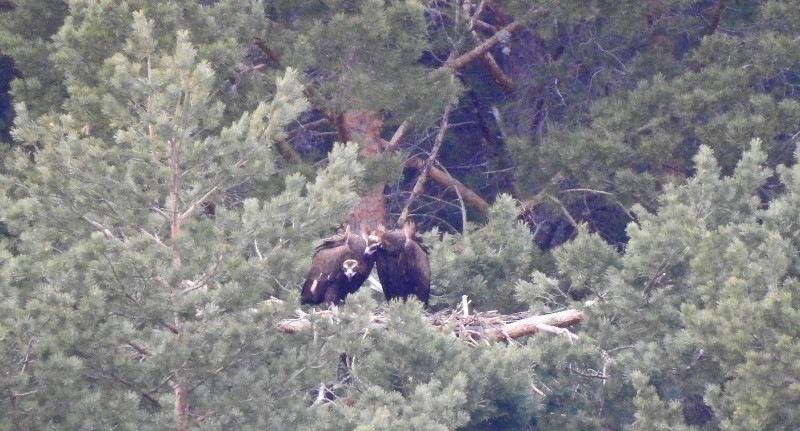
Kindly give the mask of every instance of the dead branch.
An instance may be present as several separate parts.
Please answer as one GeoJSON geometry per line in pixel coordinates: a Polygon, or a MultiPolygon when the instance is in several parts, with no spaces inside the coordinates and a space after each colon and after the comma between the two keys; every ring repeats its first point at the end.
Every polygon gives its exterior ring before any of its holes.
{"type": "Polygon", "coordinates": [[[168,246],[157,236],[140,227],[134,227],[134,230],[135,229],[150,239],[156,244],[166,249],[169,249],[169,246],[168,246]]]}
{"type": "Polygon", "coordinates": [[[183,223],[199,206],[205,202],[216,192],[220,189],[221,185],[222,184],[218,184],[206,192],[203,196],[189,206],[184,212],[179,215],[178,222],[183,223]]]}
{"type": "Polygon", "coordinates": [[[395,151],[399,144],[405,132],[406,127],[408,126],[409,121],[407,118],[396,130],[391,139],[386,143],[383,152],[391,152],[395,151]]]}
{"type": "MultiPolygon", "coordinates": [[[[427,176],[434,181],[446,189],[452,188],[462,197],[465,202],[469,203],[472,207],[478,211],[480,218],[484,218],[487,214],[490,205],[476,193],[462,183],[445,172],[433,166],[431,166],[427,176]]],[[[422,169],[425,163],[420,157],[414,157],[406,160],[406,166],[416,169],[422,169]]]]}
{"type": "Polygon", "coordinates": [[[530,199],[522,203],[520,208],[519,217],[524,217],[526,213],[530,212],[544,201],[550,193],[550,191],[558,186],[566,177],[561,171],[552,176],[545,186],[534,196],[530,199]]]}
{"type": "MultiPolygon", "coordinates": [[[[549,328],[563,328],[574,325],[582,320],[584,312],[573,309],[563,311],[544,315],[528,317],[511,323],[505,324],[499,327],[494,327],[484,332],[484,337],[489,337],[504,341],[541,331],[552,332],[563,334],[563,332],[555,331],[549,328]]],[[[570,333],[569,339],[574,339],[578,337],[570,333]]]]}
{"type": "Polygon", "coordinates": [[[489,71],[494,80],[500,84],[506,92],[510,93],[515,90],[516,86],[512,78],[505,74],[495,60],[491,53],[487,52],[480,58],[489,71]]]}
{"type": "Polygon", "coordinates": [[[403,225],[409,216],[411,204],[422,192],[430,170],[434,161],[435,161],[445,136],[448,129],[448,119],[452,108],[448,104],[442,117],[442,121],[431,151],[428,158],[420,169],[419,176],[412,190],[412,192],[397,222],[398,225],[403,225]]]}
{"type": "Polygon", "coordinates": [[[184,288],[181,292],[182,294],[186,294],[206,286],[209,281],[215,274],[217,268],[219,264],[223,259],[223,257],[221,254],[216,260],[212,268],[208,273],[204,273],[196,280],[183,280],[181,284],[184,288]]]}
{"type": "MultiPolygon", "coordinates": [[[[458,311],[447,310],[434,314],[426,314],[425,317],[432,326],[441,331],[448,328],[453,336],[469,340],[473,342],[492,339],[500,341],[507,341],[541,331],[565,336],[572,341],[579,337],[564,328],[580,323],[583,318],[583,311],[570,309],[543,315],[530,316],[520,315],[501,315],[495,312],[478,313],[465,315],[458,311]]],[[[284,319],[276,323],[279,329],[287,333],[294,333],[311,328],[312,324],[306,314],[298,318],[284,319]]],[[[370,314],[370,321],[375,326],[385,326],[388,320],[384,313],[378,311],[370,314]]],[[[337,312],[326,310],[315,314],[319,317],[331,319],[338,317],[337,312]]]]}
{"type": "Polygon", "coordinates": [[[459,70],[471,62],[485,55],[490,50],[504,39],[509,37],[514,32],[522,28],[523,26],[519,21],[514,21],[501,29],[496,33],[482,43],[466,53],[456,58],[449,58],[444,65],[455,70],[459,70]]]}

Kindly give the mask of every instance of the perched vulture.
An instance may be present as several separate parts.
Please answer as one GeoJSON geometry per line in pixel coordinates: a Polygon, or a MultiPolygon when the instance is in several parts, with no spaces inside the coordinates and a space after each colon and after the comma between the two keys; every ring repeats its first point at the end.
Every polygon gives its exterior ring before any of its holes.
{"type": "Polygon", "coordinates": [[[415,226],[411,223],[406,223],[403,228],[387,232],[384,227],[380,227],[369,235],[367,253],[373,256],[384,294],[387,300],[398,298],[407,299],[409,295],[415,295],[427,308],[430,292],[430,267],[427,252],[421,245],[421,239],[416,235],[415,226]]]}
{"type": "Polygon", "coordinates": [[[335,235],[323,240],[322,244],[318,246],[312,260],[311,267],[304,283],[301,295],[301,304],[319,304],[323,302],[330,304],[340,304],[348,294],[357,291],[370,274],[374,263],[373,258],[365,253],[367,244],[365,231],[361,236],[352,234],[348,225],[343,233],[335,235]]]}

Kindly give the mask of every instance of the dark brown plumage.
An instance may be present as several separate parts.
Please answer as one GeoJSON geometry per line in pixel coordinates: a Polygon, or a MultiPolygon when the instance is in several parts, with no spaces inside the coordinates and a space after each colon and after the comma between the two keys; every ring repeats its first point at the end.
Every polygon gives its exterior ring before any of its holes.
{"type": "Polygon", "coordinates": [[[365,255],[365,251],[367,244],[365,231],[361,236],[352,234],[348,226],[342,234],[338,234],[323,240],[322,244],[318,246],[312,260],[312,264],[302,289],[301,304],[319,304],[323,302],[330,304],[338,304],[344,301],[347,295],[358,290],[371,272],[374,262],[371,256],[365,255]]]}
{"type": "Polygon", "coordinates": [[[411,223],[406,223],[403,228],[387,232],[381,226],[369,235],[367,253],[373,256],[383,290],[386,299],[401,298],[405,300],[413,293],[427,308],[430,292],[430,267],[426,250],[421,245],[421,239],[416,235],[415,226],[411,223]]]}

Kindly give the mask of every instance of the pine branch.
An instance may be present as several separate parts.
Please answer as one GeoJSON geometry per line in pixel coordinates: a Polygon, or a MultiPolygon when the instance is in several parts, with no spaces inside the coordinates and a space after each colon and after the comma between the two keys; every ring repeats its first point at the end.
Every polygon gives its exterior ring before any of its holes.
{"type": "Polygon", "coordinates": [[[288,163],[293,164],[298,164],[301,162],[301,158],[300,153],[297,152],[286,139],[275,139],[274,144],[277,151],[288,163]]]}

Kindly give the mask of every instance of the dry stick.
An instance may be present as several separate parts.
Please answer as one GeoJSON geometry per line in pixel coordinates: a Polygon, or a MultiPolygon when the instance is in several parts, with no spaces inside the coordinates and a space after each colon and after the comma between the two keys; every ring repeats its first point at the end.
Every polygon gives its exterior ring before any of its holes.
{"type": "Polygon", "coordinates": [[[212,188],[198,200],[193,203],[182,213],[180,215],[178,219],[179,223],[183,223],[198,207],[209,199],[214,193],[220,189],[221,184],[217,184],[212,188]]]}
{"type": "Polygon", "coordinates": [[[445,66],[449,67],[455,70],[462,68],[474,60],[483,56],[496,45],[501,42],[501,39],[522,28],[524,26],[516,20],[501,29],[491,37],[487,39],[481,44],[464,54],[456,58],[451,58],[446,61],[445,66]]]}
{"type": "MultiPolygon", "coordinates": [[[[476,193],[462,183],[445,172],[435,167],[431,166],[428,177],[446,189],[453,188],[460,196],[480,213],[481,217],[485,217],[490,206],[487,202],[476,193]]],[[[417,169],[422,169],[425,163],[420,157],[414,157],[406,160],[406,166],[417,169]]]]}
{"type": "MultiPolygon", "coordinates": [[[[481,197],[462,183],[445,171],[434,166],[431,166],[427,176],[447,190],[452,189],[462,203],[466,202],[476,209],[481,217],[485,217],[488,211],[490,205],[481,197]]],[[[395,132],[390,141],[383,141],[384,152],[393,151],[398,147],[407,127],[409,120],[405,120],[398,128],[395,132]]],[[[418,157],[413,157],[406,160],[406,166],[414,169],[421,170],[425,165],[425,161],[418,157]]]]}
{"type": "Polygon", "coordinates": [[[543,189],[530,199],[522,203],[518,216],[523,217],[528,212],[537,207],[543,200],[547,198],[551,189],[557,186],[561,182],[565,180],[565,176],[561,171],[552,176],[543,189]]]}
{"type": "MultiPolygon", "coordinates": [[[[490,52],[486,52],[481,58],[483,64],[488,68],[491,75],[503,88],[507,92],[513,92],[515,88],[515,84],[512,78],[504,73],[490,52]]],[[[474,13],[469,19],[469,29],[472,35],[477,39],[479,39],[477,33],[474,29],[480,15],[484,10],[487,2],[484,0],[479,5],[474,13]]],[[[496,28],[493,34],[497,34],[496,28]]]]}
{"type": "Polygon", "coordinates": [[[486,5],[486,1],[482,0],[478,7],[477,7],[475,11],[470,18],[470,22],[469,29],[471,31],[473,31],[479,16],[481,15],[484,10],[486,5]]]}
{"type": "Polygon", "coordinates": [[[452,108],[448,104],[442,117],[442,122],[430,154],[424,165],[420,171],[419,176],[412,190],[412,193],[400,215],[397,222],[398,225],[403,225],[408,218],[411,204],[422,192],[432,164],[435,160],[441,147],[443,140],[448,128],[448,119],[452,108]]]}
{"type": "Polygon", "coordinates": [[[391,152],[395,151],[399,144],[405,132],[405,130],[409,123],[409,119],[405,119],[397,129],[388,143],[385,144],[384,152],[391,152]]]}
{"type": "Polygon", "coordinates": [[[505,74],[495,60],[491,53],[487,52],[481,59],[486,67],[487,67],[491,75],[503,88],[507,92],[512,92],[515,90],[516,86],[512,78],[505,74]]]}
{"type": "Polygon", "coordinates": [[[110,230],[101,224],[95,221],[90,219],[86,216],[82,214],[81,218],[91,225],[98,231],[102,233],[107,239],[120,245],[124,250],[130,251],[128,245],[124,243],[121,239],[117,238],[110,230]]]}
{"type": "MultiPolygon", "coordinates": [[[[460,205],[462,220],[462,228],[464,237],[468,236],[467,235],[467,228],[466,230],[467,222],[467,216],[466,209],[463,197],[457,187],[452,187],[457,196],[460,205]]],[[[442,169],[449,175],[443,165],[442,169]]],[[[449,188],[445,189],[449,191],[449,188]]]]}
{"type": "Polygon", "coordinates": [[[583,317],[583,312],[579,310],[570,309],[564,311],[522,319],[511,323],[502,325],[498,328],[491,328],[483,332],[483,336],[497,339],[503,341],[534,333],[540,331],[547,331],[546,327],[552,327],[563,328],[577,323],[581,321],[583,317]]]}
{"type": "Polygon", "coordinates": [[[552,195],[548,193],[546,197],[555,203],[562,211],[564,215],[573,227],[578,227],[576,220],[572,217],[567,209],[564,205],[559,199],[552,195]]]}

